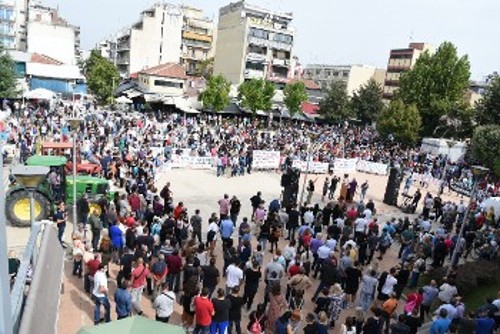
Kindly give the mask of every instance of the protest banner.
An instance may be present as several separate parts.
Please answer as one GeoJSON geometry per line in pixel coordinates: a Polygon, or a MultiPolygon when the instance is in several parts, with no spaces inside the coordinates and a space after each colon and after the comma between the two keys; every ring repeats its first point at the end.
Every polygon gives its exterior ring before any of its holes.
{"type": "Polygon", "coordinates": [[[387,164],[378,163],[364,160],[359,160],[357,163],[356,167],[357,171],[379,175],[387,175],[388,168],[387,164]]]}
{"type": "Polygon", "coordinates": [[[334,169],[333,167],[334,172],[339,173],[346,174],[351,173],[356,171],[356,164],[358,159],[349,159],[337,158],[339,159],[335,159],[334,164],[334,169]]]}
{"type": "Polygon", "coordinates": [[[272,151],[254,150],[253,155],[252,168],[256,170],[261,169],[278,169],[280,166],[280,151],[272,151]]]}
{"type": "Polygon", "coordinates": [[[296,160],[292,162],[292,167],[300,169],[301,172],[306,172],[314,174],[324,174],[328,173],[328,170],[329,164],[327,163],[311,161],[309,163],[305,161],[296,160]]]}
{"type": "Polygon", "coordinates": [[[178,155],[172,155],[170,163],[170,168],[175,168],[198,169],[211,169],[213,164],[213,158],[209,157],[202,157],[178,155]]]}

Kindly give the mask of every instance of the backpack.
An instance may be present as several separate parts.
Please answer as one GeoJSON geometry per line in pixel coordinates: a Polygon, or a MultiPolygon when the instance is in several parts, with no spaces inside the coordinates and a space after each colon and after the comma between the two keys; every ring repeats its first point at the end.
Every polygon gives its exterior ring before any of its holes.
{"type": "Polygon", "coordinates": [[[260,321],[264,315],[260,318],[255,318],[253,322],[253,323],[250,324],[248,328],[250,332],[250,333],[255,334],[261,334],[262,332],[262,327],[260,323],[260,321]]]}

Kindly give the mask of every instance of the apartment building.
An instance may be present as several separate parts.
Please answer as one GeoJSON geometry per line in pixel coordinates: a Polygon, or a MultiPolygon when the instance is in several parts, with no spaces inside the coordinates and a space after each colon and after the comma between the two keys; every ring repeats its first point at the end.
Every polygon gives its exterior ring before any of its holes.
{"type": "Polygon", "coordinates": [[[383,91],[383,98],[390,101],[393,97],[395,92],[399,87],[399,81],[402,74],[412,68],[421,54],[426,51],[433,52],[434,50],[431,45],[424,43],[410,43],[408,48],[398,49],[394,49],[390,51],[383,91]]]}
{"type": "Polygon", "coordinates": [[[223,75],[234,84],[239,84],[248,79],[265,79],[278,81],[290,78],[292,74],[292,68],[294,37],[294,31],[291,25],[293,17],[292,13],[279,13],[251,5],[244,0],[220,8],[217,33],[216,52],[214,64],[214,73],[223,75]]]}
{"type": "Polygon", "coordinates": [[[70,24],[60,16],[57,9],[52,8],[40,5],[32,5],[29,9],[29,13],[27,41],[27,51],[30,53],[36,53],[45,55],[68,65],[76,65],[80,57],[80,28],[70,24]]]}
{"type": "Polygon", "coordinates": [[[28,18],[29,0],[2,0],[0,3],[0,42],[6,50],[26,51],[27,45],[27,26],[28,18]]]}
{"type": "Polygon", "coordinates": [[[181,64],[183,64],[187,74],[192,75],[196,74],[198,71],[200,63],[210,58],[214,57],[215,51],[215,44],[214,23],[211,19],[204,17],[203,12],[199,9],[191,7],[182,7],[183,14],[182,43],[181,64]]]}
{"type": "Polygon", "coordinates": [[[168,63],[179,63],[183,64],[188,74],[195,74],[200,62],[213,56],[214,24],[212,20],[204,17],[202,11],[195,8],[162,3],[158,3],[142,12],[139,21],[118,33],[116,38],[103,41],[97,46],[103,55],[109,54],[108,59],[116,64],[121,76],[125,77],[145,69],[168,63]]]}
{"type": "Polygon", "coordinates": [[[302,74],[303,78],[314,82],[324,90],[328,88],[332,83],[341,81],[345,83],[348,94],[350,96],[362,86],[372,79],[379,83],[382,88],[386,70],[377,68],[373,66],[365,65],[331,65],[313,64],[311,65],[307,65],[302,74]]]}

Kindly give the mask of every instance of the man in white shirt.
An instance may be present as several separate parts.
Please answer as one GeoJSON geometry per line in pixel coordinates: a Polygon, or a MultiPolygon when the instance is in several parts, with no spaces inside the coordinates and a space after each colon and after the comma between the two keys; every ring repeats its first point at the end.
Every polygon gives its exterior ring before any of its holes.
{"type": "Polygon", "coordinates": [[[100,306],[102,305],[105,311],[104,318],[105,322],[110,322],[110,303],[108,297],[108,282],[106,274],[107,266],[102,263],[99,266],[97,271],[94,276],[94,288],[92,293],[95,304],[94,315],[94,324],[96,325],[101,322],[100,313],[100,306]]]}
{"type": "Polygon", "coordinates": [[[310,225],[314,222],[314,214],[309,208],[304,214],[303,220],[305,224],[310,225]]]}
{"type": "Polygon", "coordinates": [[[170,317],[173,312],[173,308],[175,303],[175,292],[169,291],[167,281],[162,286],[163,289],[161,294],[158,295],[154,301],[154,307],[156,310],[156,320],[161,322],[168,323],[170,317]]]}
{"type": "Polygon", "coordinates": [[[381,290],[382,297],[378,299],[386,301],[388,299],[391,294],[392,294],[394,286],[396,285],[398,281],[397,280],[394,276],[396,272],[396,268],[391,268],[383,286],[381,290]]]}
{"type": "Polygon", "coordinates": [[[238,265],[239,260],[235,263],[231,263],[226,270],[226,294],[230,293],[233,288],[237,286],[240,286],[243,279],[243,273],[242,269],[240,269],[238,265]]]}
{"type": "Polygon", "coordinates": [[[361,217],[357,218],[354,223],[355,225],[355,230],[354,237],[355,235],[355,240],[359,240],[363,235],[366,235],[367,228],[368,226],[368,222],[364,217],[364,215],[361,215],[361,217]]]}

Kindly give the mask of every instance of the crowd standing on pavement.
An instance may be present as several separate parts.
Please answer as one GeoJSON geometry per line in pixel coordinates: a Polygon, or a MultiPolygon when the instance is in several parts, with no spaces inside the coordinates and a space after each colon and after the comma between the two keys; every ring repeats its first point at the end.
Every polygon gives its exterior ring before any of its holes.
{"type": "MultiPolygon", "coordinates": [[[[440,282],[432,281],[416,290],[421,274],[432,268],[445,265],[453,252],[464,258],[474,255],[490,260],[497,256],[500,239],[499,220],[492,211],[479,205],[481,200],[498,192],[498,186],[487,182],[481,185],[482,193],[471,206],[471,214],[466,217],[466,205],[457,196],[457,203],[442,200],[440,193],[415,194],[411,200],[418,217],[379,221],[375,204],[367,195],[371,190],[367,181],[360,183],[347,175],[330,175],[323,186],[321,203],[313,202],[315,180],[309,183],[306,202],[284,208],[277,199],[265,199],[260,192],[249,199],[240,199],[230,194],[222,195],[208,221],[203,221],[198,208],[187,208],[168,183],[160,190],[155,182],[159,167],[177,150],[188,148],[192,154],[215,157],[222,175],[234,175],[225,168],[239,166],[237,175],[251,172],[252,149],[278,149],[291,159],[305,157],[311,140],[323,142],[322,148],[315,153],[315,160],[332,162],[335,156],[359,157],[409,168],[422,177],[419,185],[425,193],[429,177],[471,179],[467,163],[455,164],[444,172],[445,158],[428,156],[378,139],[376,132],[369,128],[308,124],[302,123],[259,131],[259,120],[241,119],[233,122],[216,117],[189,118],[158,115],[126,118],[109,112],[87,114],[78,132],[81,158],[99,164],[103,175],[124,190],[111,201],[102,200],[102,214],[88,211],[84,197],[78,201],[80,230],[73,233],[73,275],[82,278],[82,286],[95,302],[94,323],[109,322],[114,311],[118,320],[133,315],[145,315],[142,308],[144,296],[151,300],[158,321],[169,322],[175,306],[182,305],[182,325],[187,331],[197,333],[327,333],[333,328],[340,333],[416,333],[423,323],[431,320],[430,311],[438,304],[430,330],[431,334],[451,332],[489,334],[499,325],[500,297],[490,299],[479,310],[467,310],[456,287],[454,270],[440,282]],[[390,248],[398,250],[399,262],[387,271],[379,268],[390,248]],[[306,291],[313,289],[314,309],[304,309],[306,291]],[[241,208],[246,203],[252,206],[252,217],[240,217],[241,208]],[[356,314],[339,323],[340,314],[351,308],[356,314]],[[111,277],[110,265],[120,267],[116,277],[111,277]],[[117,285],[113,295],[108,283],[111,278],[117,285]],[[257,291],[265,289],[264,298],[256,300],[257,291]],[[152,147],[162,147],[161,153],[153,153],[152,147]],[[458,233],[462,224],[466,224],[464,235],[458,233]],[[111,311],[110,298],[115,301],[116,309],[111,311]],[[273,255],[269,263],[264,260],[269,252],[273,255]],[[242,328],[242,317],[247,317],[246,328],[242,328]],[[88,232],[92,242],[86,242],[88,232]],[[404,293],[407,287],[414,292],[404,293]]],[[[38,109],[11,124],[11,139],[18,144],[22,161],[37,151],[40,140],[67,141],[70,133],[64,115],[72,112],[62,108],[54,111],[38,109]],[[33,113],[42,116],[32,122],[33,113]]],[[[409,190],[415,180],[411,171],[405,181],[405,190],[409,190]]]]}

